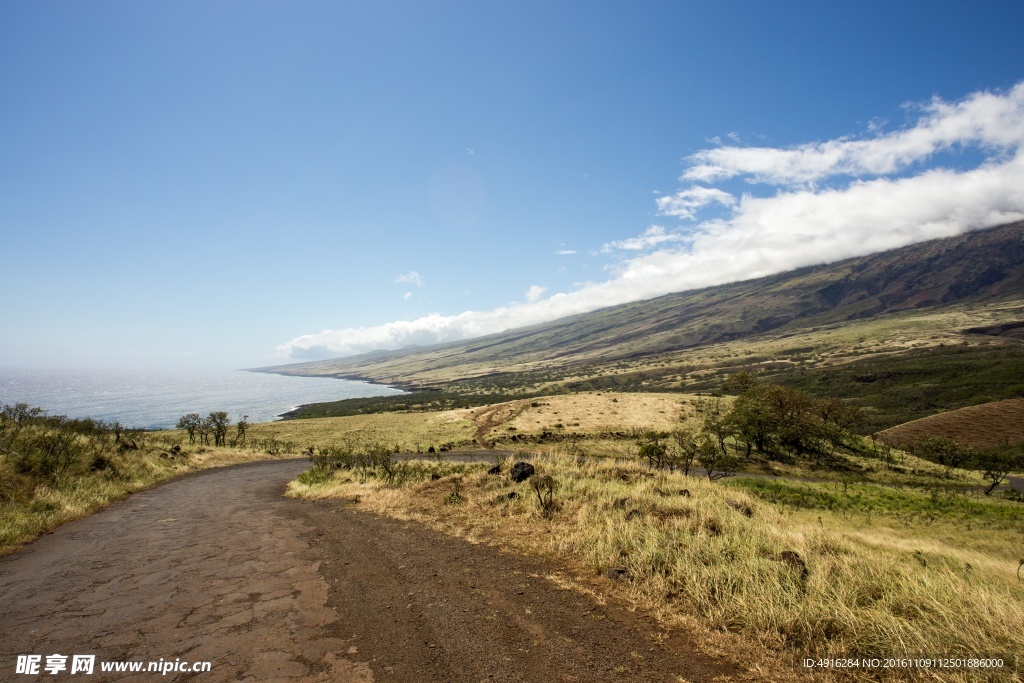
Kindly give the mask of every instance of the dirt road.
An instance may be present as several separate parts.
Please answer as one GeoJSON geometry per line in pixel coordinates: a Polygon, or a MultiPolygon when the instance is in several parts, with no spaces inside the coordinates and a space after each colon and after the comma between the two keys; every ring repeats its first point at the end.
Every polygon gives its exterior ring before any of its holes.
{"type": "Polygon", "coordinates": [[[417,525],[372,516],[343,501],[301,501],[283,498],[284,484],[309,465],[304,461],[276,461],[201,472],[138,494],[95,515],[64,526],[0,562],[0,680],[79,679],[70,673],[72,654],[96,655],[94,681],[474,681],[677,681],[679,676],[696,681],[733,672],[727,666],[690,654],[690,644],[675,635],[656,645],[654,625],[618,606],[600,606],[543,578],[558,568],[434,533],[417,525]],[[101,672],[103,662],[161,661],[210,662],[209,672],[129,673],[101,672]],[[39,676],[15,675],[17,655],[41,655],[39,676]],[[53,676],[45,671],[47,655],[65,655],[67,669],[53,676]]]}

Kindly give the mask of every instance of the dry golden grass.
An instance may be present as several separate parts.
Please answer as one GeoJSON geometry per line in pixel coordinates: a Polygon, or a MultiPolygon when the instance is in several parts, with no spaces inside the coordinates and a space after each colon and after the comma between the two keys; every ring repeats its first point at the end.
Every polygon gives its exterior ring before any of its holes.
{"type": "Polygon", "coordinates": [[[880,436],[889,443],[910,445],[927,436],[944,436],[959,442],[979,448],[998,446],[1024,441],[1024,397],[973,406],[946,412],[905,423],[881,432],[880,436]]]}
{"type": "MultiPolygon", "coordinates": [[[[676,394],[638,394],[603,392],[586,392],[577,394],[518,400],[478,408],[431,412],[386,413],[341,417],[281,421],[251,425],[248,435],[251,444],[263,444],[277,441],[280,449],[297,453],[312,447],[347,444],[359,449],[379,442],[403,452],[424,452],[431,446],[438,448],[445,443],[454,449],[471,449],[514,434],[536,435],[546,431],[597,436],[603,433],[639,430],[669,431],[697,418],[695,407],[702,398],[696,395],[676,394]]],[[[723,398],[726,404],[733,399],[723,398]]]]}
{"type": "MultiPolygon", "coordinates": [[[[484,473],[484,466],[426,463],[445,477],[396,488],[343,471],[324,483],[291,483],[290,495],[358,497],[361,506],[378,513],[417,521],[470,540],[558,558],[571,570],[562,580],[601,599],[613,593],[656,616],[666,627],[697,631],[706,650],[728,653],[755,677],[776,680],[808,677],[794,662],[802,656],[933,656],[939,653],[1004,658],[1006,665],[993,679],[1014,680],[1024,649],[1024,589],[1013,576],[1021,549],[1018,536],[993,527],[939,522],[917,523],[912,518],[796,510],[776,507],[735,486],[647,470],[634,461],[584,459],[565,453],[532,457],[540,473],[554,477],[559,510],[545,517],[530,486],[484,473]],[[599,577],[615,565],[628,570],[630,579],[614,581],[599,577]],[[782,559],[785,551],[797,552],[809,573],[782,559]],[[452,500],[458,478],[460,497],[452,500]]],[[[969,672],[944,672],[940,680],[978,680],[969,672]]]]}
{"type": "Polygon", "coordinates": [[[666,432],[677,428],[684,422],[697,419],[695,405],[702,399],[694,395],[680,394],[597,392],[584,393],[519,400],[463,411],[478,427],[478,436],[488,440],[505,437],[511,434],[534,435],[544,432],[559,432],[596,435],[613,432],[653,431],[666,432]]]}
{"type": "Polygon", "coordinates": [[[331,418],[303,419],[255,424],[250,428],[249,439],[256,444],[266,440],[276,440],[292,447],[288,450],[298,452],[311,446],[349,444],[358,447],[379,443],[397,447],[401,451],[426,451],[428,447],[449,443],[461,448],[472,447],[475,425],[466,416],[463,410],[452,411],[412,413],[387,413],[331,418]]]}

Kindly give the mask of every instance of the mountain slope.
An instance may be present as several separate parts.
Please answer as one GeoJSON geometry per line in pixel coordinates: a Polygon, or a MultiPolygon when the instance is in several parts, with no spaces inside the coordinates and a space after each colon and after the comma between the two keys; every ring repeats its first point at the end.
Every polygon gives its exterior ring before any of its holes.
{"type": "Polygon", "coordinates": [[[357,377],[421,387],[453,379],[505,372],[522,372],[545,367],[601,364],[659,355],[762,335],[872,318],[908,311],[1024,298],[1024,221],[877,254],[726,285],[690,291],[612,307],[547,323],[456,343],[261,369],[285,374],[357,377]]]}

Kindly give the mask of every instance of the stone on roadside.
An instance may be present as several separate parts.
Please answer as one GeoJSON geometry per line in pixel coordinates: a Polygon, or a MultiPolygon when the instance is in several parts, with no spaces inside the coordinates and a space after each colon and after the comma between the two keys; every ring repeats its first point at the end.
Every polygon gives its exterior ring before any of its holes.
{"type": "Polygon", "coordinates": [[[528,479],[535,474],[535,469],[533,465],[527,462],[521,461],[514,464],[510,472],[511,477],[514,482],[520,483],[528,479]]]}

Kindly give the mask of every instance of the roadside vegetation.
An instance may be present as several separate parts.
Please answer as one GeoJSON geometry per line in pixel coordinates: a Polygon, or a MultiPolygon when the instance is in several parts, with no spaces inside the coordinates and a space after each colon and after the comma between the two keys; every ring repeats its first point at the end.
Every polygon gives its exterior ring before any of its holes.
{"type": "Polygon", "coordinates": [[[268,453],[246,442],[245,435],[249,425],[244,417],[232,425],[226,413],[216,412],[197,420],[191,441],[187,431],[152,432],[125,428],[121,424],[51,415],[41,409],[21,403],[0,406],[0,555],[8,553],[39,535],[67,522],[90,514],[114,501],[180,474],[194,470],[268,458],[268,453]]]}
{"type": "MultiPolygon", "coordinates": [[[[854,433],[863,412],[848,401],[819,398],[739,372],[725,386],[734,396],[587,394],[523,400],[463,412],[491,444],[514,451],[496,463],[447,462],[441,452],[430,458],[393,462],[388,447],[365,444],[316,450],[312,468],[289,486],[291,496],[342,497],[374,512],[422,522],[451,534],[559,559],[571,572],[559,579],[598,596],[615,595],[656,616],[665,628],[697,629],[708,652],[724,653],[772,679],[807,676],[796,664],[804,656],[846,657],[984,656],[1004,659],[992,680],[1014,680],[1024,668],[1024,586],[1016,574],[1024,562],[1024,503],[1006,487],[1005,472],[1024,469],[1021,446],[978,450],[946,439],[923,439],[907,451],[854,433]],[[645,421],[609,433],[605,421],[614,407],[641,398],[649,400],[645,421]],[[532,472],[512,465],[529,461],[532,472]]],[[[978,672],[945,672],[942,680],[978,680],[978,672]]]]}

